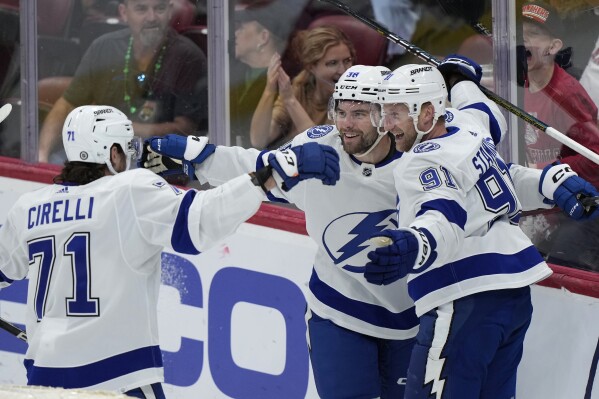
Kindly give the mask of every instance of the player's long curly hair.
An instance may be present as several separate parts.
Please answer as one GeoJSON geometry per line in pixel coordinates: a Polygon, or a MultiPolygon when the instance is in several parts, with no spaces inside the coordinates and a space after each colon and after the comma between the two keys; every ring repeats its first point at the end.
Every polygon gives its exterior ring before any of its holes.
{"type": "MultiPolygon", "coordinates": [[[[63,184],[68,183],[80,185],[88,184],[105,176],[108,169],[105,164],[100,164],[77,161],[65,161],[64,166],[59,175],[55,176],[52,181],[56,184],[63,184]]],[[[120,154],[124,154],[124,152],[119,145],[113,145],[120,154]]]]}

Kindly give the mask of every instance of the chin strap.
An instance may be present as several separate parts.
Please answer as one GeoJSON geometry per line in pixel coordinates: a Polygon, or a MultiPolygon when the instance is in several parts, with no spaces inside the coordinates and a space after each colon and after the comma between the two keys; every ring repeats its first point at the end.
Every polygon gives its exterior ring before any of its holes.
{"type": "Polygon", "coordinates": [[[382,139],[382,138],[386,136],[387,133],[381,134],[380,131],[378,137],[375,141],[365,152],[358,154],[354,154],[354,156],[359,157],[365,156],[366,155],[370,153],[378,144],[382,139]]]}
{"type": "Polygon", "coordinates": [[[424,131],[419,130],[417,126],[418,122],[417,118],[413,118],[414,124],[415,129],[417,134],[416,139],[412,147],[412,148],[416,145],[420,143],[423,137],[432,131],[432,130],[435,126],[438,119],[438,116],[437,116],[433,118],[433,122],[431,126],[428,130],[423,132],[424,131]]]}

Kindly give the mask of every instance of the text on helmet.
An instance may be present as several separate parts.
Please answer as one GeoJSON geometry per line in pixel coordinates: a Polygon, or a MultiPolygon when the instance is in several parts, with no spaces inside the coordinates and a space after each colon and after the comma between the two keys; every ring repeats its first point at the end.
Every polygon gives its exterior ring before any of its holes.
{"type": "Polygon", "coordinates": [[[430,66],[425,66],[427,67],[422,67],[414,69],[410,71],[410,75],[413,75],[421,72],[425,72],[432,71],[432,67],[430,66]]]}

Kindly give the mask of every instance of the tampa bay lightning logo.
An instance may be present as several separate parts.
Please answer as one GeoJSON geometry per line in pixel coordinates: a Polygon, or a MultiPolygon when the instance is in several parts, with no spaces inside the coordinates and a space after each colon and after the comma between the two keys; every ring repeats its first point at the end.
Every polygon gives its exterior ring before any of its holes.
{"type": "Polygon", "coordinates": [[[429,143],[425,142],[425,143],[418,144],[414,149],[413,152],[418,153],[423,153],[433,151],[440,148],[440,145],[437,143],[429,143]]]}
{"type": "Polygon", "coordinates": [[[325,228],[322,238],[324,247],[328,254],[337,266],[354,273],[363,273],[365,269],[364,265],[369,261],[367,256],[369,245],[368,240],[371,235],[384,229],[397,228],[396,209],[389,209],[387,210],[370,213],[364,212],[352,213],[341,216],[334,220],[325,228]]]}
{"type": "Polygon", "coordinates": [[[446,123],[447,123],[451,122],[454,118],[454,116],[452,112],[448,111],[446,111],[445,115],[445,119],[446,123]]]}
{"type": "Polygon", "coordinates": [[[330,125],[318,125],[320,126],[315,126],[311,128],[307,131],[307,136],[310,138],[319,138],[324,136],[331,132],[334,128],[334,126],[330,125]]]}

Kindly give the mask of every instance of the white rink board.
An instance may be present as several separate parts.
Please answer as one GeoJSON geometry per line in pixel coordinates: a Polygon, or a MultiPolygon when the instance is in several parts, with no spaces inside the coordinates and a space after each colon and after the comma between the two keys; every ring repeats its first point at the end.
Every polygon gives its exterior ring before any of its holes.
{"type": "MultiPolygon", "coordinates": [[[[211,250],[196,256],[178,255],[166,251],[163,257],[163,283],[159,305],[160,334],[165,363],[165,391],[169,399],[210,398],[317,398],[305,343],[304,300],[316,246],[308,237],[252,224],[244,224],[237,233],[211,250]]],[[[525,342],[524,357],[519,371],[518,397],[529,399],[599,399],[599,380],[593,372],[593,362],[597,366],[599,331],[599,299],[573,294],[563,290],[535,286],[532,291],[535,311],[532,324],[525,342]]],[[[0,330],[0,384],[26,384],[25,371],[22,364],[24,345],[0,330]]],[[[42,185],[0,177],[0,224],[4,221],[8,209],[21,193],[42,185]]],[[[24,321],[24,293],[6,295],[0,291],[0,316],[18,324],[24,321]]]]}

